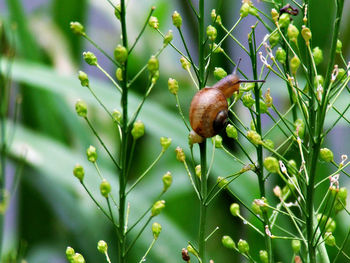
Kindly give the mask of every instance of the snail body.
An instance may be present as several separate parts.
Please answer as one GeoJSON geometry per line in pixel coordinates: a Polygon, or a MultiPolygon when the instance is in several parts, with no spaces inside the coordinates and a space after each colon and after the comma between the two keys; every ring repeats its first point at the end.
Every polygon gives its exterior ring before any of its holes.
{"type": "Polygon", "coordinates": [[[190,124],[194,132],[195,132],[202,137],[207,138],[212,137],[219,133],[226,126],[228,119],[228,107],[227,98],[231,97],[233,93],[239,90],[239,85],[241,81],[235,73],[233,73],[224,78],[211,87],[206,87],[196,93],[193,98],[190,107],[189,117],[190,119],[190,124]]]}

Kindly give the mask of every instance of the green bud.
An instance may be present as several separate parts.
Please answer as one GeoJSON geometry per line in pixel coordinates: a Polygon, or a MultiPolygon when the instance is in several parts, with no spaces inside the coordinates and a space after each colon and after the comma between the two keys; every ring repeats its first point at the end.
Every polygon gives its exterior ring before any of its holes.
{"type": "Polygon", "coordinates": [[[100,185],[100,192],[103,197],[107,198],[109,194],[111,191],[111,186],[109,182],[105,179],[103,179],[100,185]]]}
{"type": "Polygon", "coordinates": [[[264,102],[266,103],[266,107],[268,107],[268,108],[272,106],[273,102],[273,99],[270,93],[270,89],[269,87],[264,95],[264,102]]]}
{"type": "Polygon", "coordinates": [[[305,137],[304,136],[305,128],[305,124],[303,120],[302,119],[298,119],[294,122],[294,126],[296,131],[295,130],[295,135],[297,135],[301,138],[305,137]]]}
{"type": "Polygon", "coordinates": [[[165,36],[164,37],[163,43],[164,45],[168,45],[173,39],[173,34],[172,30],[169,30],[165,36]]]}
{"type": "Polygon", "coordinates": [[[244,106],[248,108],[250,108],[254,105],[255,101],[250,92],[246,93],[243,97],[242,95],[241,101],[242,100],[244,106]]]}
{"type": "Polygon", "coordinates": [[[148,66],[147,64],[148,69],[152,75],[157,71],[158,71],[159,67],[159,62],[157,58],[155,56],[151,56],[151,57],[148,62],[148,66]]]}
{"type": "Polygon", "coordinates": [[[291,244],[293,251],[295,254],[299,253],[301,247],[301,243],[300,240],[292,240],[291,244]]]}
{"type": "Polygon", "coordinates": [[[287,28],[290,23],[290,14],[286,13],[283,13],[279,18],[279,26],[282,28],[287,28]]]}
{"type": "Polygon", "coordinates": [[[168,171],[167,173],[163,175],[162,179],[163,185],[163,192],[164,192],[168,191],[166,190],[169,189],[172,183],[172,176],[170,172],[168,171]]]}
{"type": "Polygon", "coordinates": [[[309,40],[311,39],[312,35],[312,34],[310,29],[304,25],[302,27],[301,33],[307,45],[309,45],[309,40]]]}
{"type": "Polygon", "coordinates": [[[116,71],[116,77],[118,81],[123,81],[123,71],[119,66],[116,71]]]}
{"type": "Polygon", "coordinates": [[[214,72],[214,78],[215,76],[216,80],[220,80],[227,76],[227,73],[223,68],[219,67],[215,67],[214,72]]]}
{"type": "Polygon", "coordinates": [[[196,256],[197,258],[198,256],[198,254],[196,250],[189,244],[187,247],[187,251],[196,256]]]}
{"type": "Polygon", "coordinates": [[[182,148],[178,146],[175,150],[176,154],[176,159],[181,162],[185,162],[185,156],[184,152],[182,148]]]}
{"type": "Polygon", "coordinates": [[[213,53],[217,54],[218,53],[222,53],[224,50],[220,47],[222,46],[218,46],[218,45],[214,43],[213,46],[213,53]]]}
{"type": "Polygon", "coordinates": [[[158,238],[160,233],[162,229],[161,225],[159,223],[155,222],[152,225],[152,231],[154,239],[157,239],[158,238]]]}
{"type": "Polygon", "coordinates": [[[268,108],[266,104],[263,100],[261,100],[259,101],[260,107],[260,112],[263,114],[267,112],[268,110],[268,108]]]}
{"type": "Polygon", "coordinates": [[[84,27],[81,23],[77,22],[70,22],[70,27],[73,33],[77,35],[85,35],[84,27]]]}
{"type": "Polygon", "coordinates": [[[269,149],[274,149],[274,142],[270,139],[266,139],[265,138],[264,143],[269,149]]]}
{"type": "Polygon", "coordinates": [[[215,40],[217,36],[217,29],[211,25],[210,24],[207,28],[206,33],[209,39],[209,40],[214,41],[215,41],[215,40]]]}
{"type": "Polygon", "coordinates": [[[151,16],[148,23],[151,28],[158,29],[159,27],[159,22],[157,17],[153,16],[151,16]]]}
{"type": "Polygon", "coordinates": [[[322,148],[321,150],[320,148],[320,156],[321,160],[326,161],[324,162],[329,162],[333,161],[333,153],[330,149],[326,148],[322,148]]]}
{"type": "Polygon", "coordinates": [[[274,8],[272,9],[271,10],[271,16],[275,23],[276,21],[277,23],[279,16],[279,12],[274,8]]]}
{"type": "Polygon", "coordinates": [[[232,203],[230,207],[230,211],[233,216],[239,216],[240,214],[240,208],[238,204],[236,203],[232,203]]]}
{"type": "Polygon", "coordinates": [[[121,7],[120,3],[118,4],[117,4],[115,9],[114,12],[115,15],[118,20],[120,20],[121,16],[121,7]]]}
{"type": "Polygon", "coordinates": [[[259,257],[262,263],[268,263],[268,252],[265,250],[260,250],[259,253],[259,257]]]}
{"type": "Polygon", "coordinates": [[[76,164],[73,170],[73,175],[82,182],[84,178],[85,172],[84,173],[84,169],[80,164],[76,164]]]}
{"type": "Polygon", "coordinates": [[[254,6],[250,6],[249,10],[249,14],[254,15],[252,16],[258,17],[259,15],[258,11],[254,6]]]}
{"type": "Polygon", "coordinates": [[[68,246],[66,249],[66,257],[69,262],[73,262],[73,258],[75,253],[74,249],[72,247],[68,246]]]}
{"type": "Polygon", "coordinates": [[[119,123],[121,123],[122,119],[122,115],[121,112],[115,109],[114,111],[113,109],[112,116],[116,122],[117,121],[119,123]]]}
{"type": "Polygon", "coordinates": [[[338,74],[336,79],[338,80],[342,80],[344,76],[346,73],[345,69],[341,68],[338,69],[338,74]]]}
{"type": "Polygon", "coordinates": [[[163,200],[159,200],[155,202],[152,207],[151,212],[151,216],[154,217],[160,214],[161,212],[165,207],[165,201],[163,200]]]}
{"type": "Polygon", "coordinates": [[[81,100],[77,100],[76,105],[75,103],[75,108],[76,112],[78,115],[79,116],[85,118],[87,115],[87,106],[85,102],[81,100]]]}
{"type": "Polygon", "coordinates": [[[195,168],[195,173],[196,175],[200,180],[201,176],[201,165],[197,165],[195,168]]]}
{"type": "Polygon", "coordinates": [[[319,86],[317,84],[318,81],[318,84],[323,86],[324,82],[324,79],[322,75],[317,75],[318,76],[315,76],[314,81],[314,85],[315,87],[319,86]]]}
{"type": "Polygon", "coordinates": [[[240,253],[245,254],[249,252],[249,245],[247,241],[240,239],[238,242],[237,247],[238,245],[238,249],[240,253]]]}
{"type": "Polygon", "coordinates": [[[297,71],[299,67],[301,62],[300,63],[300,59],[296,56],[294,56],[290,61],[290,68],[293,75],[296,74],[297,71]]]}
{"type": "Polygon", "coordinates": [[[252,202],[252,206],[251,208],[253,212],[257,215],[260,215],[261,217],[262,213],[260,206],[254,202],[252,202]]]}
{"type": "Polygon", "coordinates": [[[299,34],[299,31],[295,25],[291,24],[289,24],[288,28],[287,33],[289,40],[295,42],[295,43],[297,42],[297,38],[299,34]]]}
{"type": "Polygon", "coordinates": [[[340,53],[338,54],[342,53],[342,43],[338,38],[336,45],[336,53],[340,53]]]}
{"type": "Polygon", "coordinates": [[[215,147],[218,148],[222,148],[222,137],[220,135],[216,135],[214,138],[215,147]]]}
{"type": "Polygon", "coordinates": [[[254,120],[251,120],[250,125],[250,129],[254,131],[256,131],[256,129],[255,125],[254,120]]]}
{"type": "Polygon", "coordinates": [[[243,3],[240,10],[240,15],[242,18],[247,17],[249,13],[250,5],[247,3],[243,3]]]}
{"type": "Polygon", "coordinates": [[[75,253],[73,257],[73,263],[85,263],[85,259],[84,258],[81,254],[77,253],[75,253]]]}
{"type": "Polygon", "coordinates": [[[203,142],[204,138],[202,137],[192,130],[191,131],[189,134],[188,138],[188,142],[191,148],[193,145],[194,144],[203,142]]]}
{"type": "Polygon", "coordinates": [[[118,44],[114,51],[114,56],[117,62],[121,64],[122,64],[126,61],[128,56],[128,52],[126,48],[123,46],[119,44],[119,46],[118,44]]]}
{"type": "Polygon", "coordinates": [[[332,233],[328,232],[326,232],[325,235],[324,240],[326,245],[331,246],[335,246],[336,244],[335,238],[332,233]]]}
{"type": "Polygon", "coordinates": [[[153,84],[157,83],[156,82],[159,78],[159,70],[157,70],[152,76],[152,80],[151,78],[152,84],[153,84]]]}
{"type": "Polygon", "coordinates": [[[250,141],[254,144],[256,145],[260,145],[262,143],[261,136],[255,131],[251,130],[247,132],[247,137],[249,140],[250,141]]]}
{"type": "Polygon", "coordinates": [[[236,140],[238,139],[238,134],[237,130],[233,125],[229,124],[226,127],[226,133],[229,138],[232,138],[236,140]]]}
{"type": "Polygon", "coordinates": [[[272,33],[271,34],[269,38],[269,42],[271,47],[272,48],[278,44],[280,39],[280,36],[278,31],[276,31],[272,33]]]}
{"type": "Polygon", "coordinates": [[[221,16],[216,14],[216,10],[214,9],[213,8],[211,12],[211,16],[212,22],[214,22],[220,25],[222,24],[221,16]]]}
{"type": "Polygon", "coordinates": [[[299,170],[297,168],[297,162],[296,164],[295,160],[292,159],[288,161],[288,166],[287,168],[289,173],[295,175],[295,171],[299,170]]]}
{"type": "Polygon", "coordinates": [[[93,52],[87,51],[89,52],[83,52],[83,57],[85,61],[88,65],[95,66],[97,65],[97,59],[93,52]]]}
{"type": "Polygon", "coordinates": [[[331,218],[329,218],[326,225],[326,232],[334,232],[336,228],[336,222],[331,218]]]}
{"type": "Polygon", "coordinates": [[[175,10],[172,16],[173,25],[178,28],[180,28],[182,24],[182,18],[180,14],[176,11],[175,10]]]}
{"type": "Polygon", "coordinates": [[[100,240],[99,242],[98,240],[97,247],[97,248],[99,252],[104,254],[107,253],[108,246],[106,242],[104,240],[100,240]]]}
{"type": "Polygon", "coordinates": [[[316,65],[319,65],[323,60],[323,52],[319,47],[315,47],[312,52],[314,59],[316,65]]]}
{"type": "Polygon", "coordinates": [[[81,83],[81,86],[86,87],[90,86],[89,85],[89,81],[88,76],[85,72],[81,71],[78,72],[78,77],[81,83]]]}
{"type": "Polygon", "coordinates": [[[279,171],[279,163],[277,159],[274,157],[270,156],[266,158],[265,158],[264,162],[264,166],[267,171],[271,173],[278,173],[279,171]]]}
{"type": "Polygon", "coordinates": [[[137,122],[134,122],[133,127],[131,131],[131,133],[133,137],[134,140],[136,140],[143,136],[145,132],[145,127],[143,123],[144,122],[139,121],[135,121],[137,122]]]}
{"type": "Polygon", "coordinates": [[[337,198],[343,201],[346,201],[347,197],[347,189],[345,187],[341,187],[338,192],[337,198]]]}
{"type": "Polygon", "coordinates": [[[168,81],[168,88],[170,92],[171,93],[175,95],[177,94],[179,87],[178,83],[175,79],[171,78],[169,78],[168,81]]]}
{"type": "Polygon", "coordinates": [[[281,64],[285,64],[286,62],[286,52],[283,48],[279,47],[276,52],[276,56],[277,62],[278,60],[281,64]]]}
{"type": "Polygon", "coordinates": [[[160,143],[162,148],[162,151],[166,151],[169,147],[171,145],[172,139],[170,138],[165,137],[161,137],[160,139],[160,143]]]}
{"type": "Polygon", "coordinates": [[[88,149],[86,151],[88,161],[91,161],[89,162],[95,163],[97,159],[97,155],[96,148],[94,146],[90,145],[88,149]]]}
{"type": "Polygon", "coordinates": [[[217,179],[218,187],[221,188],[227,187],[227,186],[229,182],[228,180],[224,178],[219,176],[217,179]]]}
{"type": "Polygon", "coordinates": [[[232,250],[236,249],[236,245],[232,238],[231,237],[226,235],[227,236],[223,236],[222,238],[222,242],[223,246],[229,249],[233,249],[232,250]]]}
{"type": "Polygon", "coordinates": [[[189,69],[191,65],[189,61],[184,57],[181,57],[180,60],[181,66],[182,64],[183,69],[188,70],[189,70],[189,69]]]}

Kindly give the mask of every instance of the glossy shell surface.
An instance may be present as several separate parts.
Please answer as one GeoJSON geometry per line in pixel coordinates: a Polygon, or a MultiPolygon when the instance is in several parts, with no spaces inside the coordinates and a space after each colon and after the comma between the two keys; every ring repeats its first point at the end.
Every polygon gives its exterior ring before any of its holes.
{"type": "Polygon", "coordinates": [[[215,135],[220,131],[215,131],[213,123],[216,118],[217,114],[221,111],[227,111],[228,105],[226,98],[222,92],[218,89],[212,88],[207,87],[197,92],[193,98],[191,103],[189,116],[192,129],[198,134],[203,137],[208,138],[215,135]]]}

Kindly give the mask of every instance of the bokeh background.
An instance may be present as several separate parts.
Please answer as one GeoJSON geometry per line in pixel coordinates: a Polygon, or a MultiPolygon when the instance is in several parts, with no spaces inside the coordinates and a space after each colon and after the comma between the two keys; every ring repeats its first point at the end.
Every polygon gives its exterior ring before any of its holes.
{"type": "MultiPolygon", "coordinates": [[[[99,155],[99,164],[104,175],[113,183],[117,181],[112,164],[85,123],[75,115],[74,102],[80,98],[88,102],[89,113],[95,126],[105,141],[116,154],[116,134],[112,124],[87,90],[80,86],[76,73],[81,69],[88,73],[92,87],[110,109],[119,109],[119,95],[101,72],[85,64],[82,59],[82,51],[93,51],[97,56],[100,64],[113,76],[115,71],[113,65],[85,40],[72,34],[69,28],[69,21],[79,21],[85,25],[88,35],[111,55],[120,38],[120,27],[113,10],[106,0],[0,0],[0,22],[6,30],[7,45],[14,51],[14,60],[6,60],[6,54],[1,54],[2,73],[9,64],[12,92],[8,120],[8,132],[14,135],[6,172],[8,188],[17,183],[14,179],[19,167],[23,167],[19,184],[10,204],[6,219],[4,251],[8,256],[7,262],[15,262],[10,258],[23,257],[29,262],[65,262],[65,249],[68,245],[84,255],[87,262],[104,262],[104,257],[96,249],[97,240],[103,239],[109,243],[111,259],[115,260],[115,235],[109,223],[97,209],[72,174],[72,167],[78,162],[85,166],[87,183],[98,196],[98,178],[93,166],[85,160],[85,149],[91,144],[97,147],[99,155]],[[15,103],[18,96],[21,102],[18,122],[14,125],[15,103]]],[[[163,231],[147,261],[152,262],[181,262],[181,248],[187,246],[187,240],[196,241],[198,225],[198,204],[183,167],[175,158],[174,149],[178,145],[187,149],[187,132],[177,113],[174,97],[168,92],[167,81],[170,76],[179,80],[181,105],[186,113],[195,90],[188,75],[181,67],[179,56],[170,46],[160,56],[160,77],[140,117],[146,126],[146,135],[138,141],[135,159],[132,166],[132,174],[135,178],[152,162],[160,150],[159,137],[166,136],[173,138],[172,147],[130,197],[131,212],[130,217],[131,223],[151,204],[162,189],[161,177],[168,169],[173,174],[174,184],[165,197],[167,206],[163,214],[156,219],[163,225],[163,231]]],[[[196,23],[187,1],[148,0],[141,1],[129,0],[127,8],[127,19],[130,41],[135,39],[152,5],[157,7],[154,14],[160,20],[160,30],[165,33],[171,28],[174,32],[174,44],[183,50],[179,37],[171,23],[171,14],[175,9],[182,14],[185,37],[192,53],[196,59],[197,45],[196,23]]],[[[221,227],[208,242],[208,255],[217,262],[240,262],[240,257],[222,247],[220,242],[222,235],[229,234],[236,240],[243,238],[252,241],[250,245],[254,257],[265,243],[242,222],[231,216],[228,208],[235,198],[224,192],[209,206],[208,233],[216,227],[221,227]]],[[[323,49],[326,55],[329,48],[334,9],[333,1],[325,0],[310,1],[311,21],[314,45],[323,49]]],[[[134,75],[162,45],[162,38],[148,27],[131,58],[130,74],[134,75]]],[[[210,10],[216,7],[227,28],[231,27],[239,16],[240,1],[206,1],[207,26],[210,22],[210,10]]],[[[334,151],[336,161],[340,160],[340,154],[349,154],[349,124],[343,121],[330,135],[326,145],[334,151]]],[[[248,175],[236,181],[230,186],[241,199],[249,204],[259,196],[257,182],[254,176],[248,175]]],[[[241,168],[236,163],[221,152],[216,152],[210,183],[215,183],[217,176],[225,176],[241,168]]],[[[287,104],[286,87],[280,80],[271,77],[266,84],[280,108],[285,109],[287,104]]],[[[241,57],[243,70],[251,78],[250,61],[234,42],[228,39],[223,47],[235,62],[241,57]]],[[[342,41],[345,58],[349,57],[350,24],[349,3],[346,3],[340,37],[342,41]]],[[[152,238],[151,231],[147,229],[130,255],[130,262],[138,262],[152,238]]],[[[144,85],[147,75],[143,75],[132,88],[130,96],[130,107],[134,110],[145,89],[144,85]]],[[[254,17],[247,17],[233,33],[247,47],[247,35],[255,21],[254,17]]],[[[277,259],[287,263],[292,255],[289,241],[275,241],[277,259]]],[[[338,215],[335,237],[342,241],[350,222],[346,216],[338,215]]],[[[232,67],[224,56],[215,56],[212,67],[220,66],[230,72],[232,67]]],[[[237,111],[248,126],[250,122],[248,113],[238,106],[237,111]]],[[[261,41],[267,32],[258,24],[256,37],[261,41]]],[[[333,170],[324,164],[320,170],[320,179],[333,170]]],[[[255,5],[269,13],[271,6],[253,1],[255,5]]],[[[224,138],[227,145],[231,150],[236,151],[234,143],[224,138]]],[[[349,179],[342,175],[340,184],[349,186],[349,179]]],[[[279,178],[270,178],[271,190],[279,178]]],[[[208,84],[216,82],[211,73],[208,84]]],[[[350,102],[345,98],[341,103],[345,106],[350,102]]],[[[295,19],[297,24],[302,19],[300,15],[295,19]]],[[[269,199],[273,200],[272,190],[268,194],[269,199]]],[[[218,29],[220,37],[225,33],[218,29]]],[[[330,249],[330,254],[337,251],[330,249]]],[[[329,119],[335,118],[334,113],[329,119]]]]}

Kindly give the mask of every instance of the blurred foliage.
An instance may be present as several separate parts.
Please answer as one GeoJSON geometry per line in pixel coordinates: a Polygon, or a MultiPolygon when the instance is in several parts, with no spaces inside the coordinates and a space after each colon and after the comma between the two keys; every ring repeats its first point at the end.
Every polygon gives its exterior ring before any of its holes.
{"type": "MultiPolygon", "coordinates": [[[[15,40],[16,58],[12,65],[13,97],[19,92],[23,98],[20,117],[22,123],[9,127],[9,131],[15,131],[7,177],[11,178],[20,159],[24,156],[26,163],[19,189],[11,203],[10,212],[16,219],[11,229],[6,229],[10,242],[6,247],[7,254],[24,254],[28,262],[64,262],[66,245],[70,245],[83,254],[88,262],[100,262],[104,259],[96,250],[97,241],[104,238],[109,244],[112,260],[116,257],[112,251],[115,244],[112,228],[92,203],[71,173],[74,163],[79,162],[87,167],[87,183],[94,192],[98,191],[97,177],[92,166],[87,163],[84,151],[89,144],[94,144],[101,153],[103,174],[112,182],[112,188],[117,189],[117,180],[109,162],[98,143],[86,126],[75,116],[73,103],[80,97],[89,103],[93,121],[104,139],[115,148],[115,131],[90,94],[81,87],[76,77],[77,65],[81,64],[82,50],[94,49],[70,33],[68,24],[72,20],[77,20],[86,24],[93,37],[111,53],[120,30],[112,10],[106,1],[66,0],[38,1],[7,0],[0,13],[0,22],[8,27],[7,36],[15,40]],[[50,39],[54,45],[52,50],[44,43],[50,39]]],[[[159,240],[147,260],[154,262],[180,262],[180,252],[190,239],[196,239],[198,215],[196,199],[181,165],[176,162],[175,155],[170,153],[161,164],[157,165],[147,179],[137,188],[131,198],[131,221],[153,202],[159,190],[162,175],[169,170],[174,174],[174,185],[167,194],[167,208],[159,220],[163,227],[159,240]]],[[[133,173],[140,173],[159,151],[159,136],[167,136],[173,138],[172,151],[178,145],[187,148],[187,134],[176,112],[175,101],[167,89],[167,77],[177,78],[181,84],[180,98],[186,113],[194,90],[179,63],[173,63],[179,59],[173,50],[169,49],[160,57],[160,79],[140,118],[145,122],[147,135],[141,140],[133,166],[133,173]]],[[[208,254],[218,262],[226,262],[228,257],[238,261],[237,254],[233,255],[219,244],[223,234],[229,234],[236,239],[245,235],[248,240],[257,240],[251,245],[252,253],[257,254],[263,241],[230,215],[228,207],[235,200],[226,193],[222,193],[210,208],[208,230],[214,229],[218,225],[220,229],[209,242],[208,254]]],[[[170,15],[176,8],[184,14],[190,14],[190,7],[183,1],[154,0],[150,1],[130,1],[128,6],[128,17],[132,38],[136,36],[151,5],[158,6],[155,14],[159,17],[161,31],[165,32],[171,25],[170,15]]],[[[333,7],[330,0],[313,0],[310,5],[313,11],[311,18],[314,41],[324,50],[331,44],[327,41],[332,29],[330,13],[333,7]]],[[[135,74],[138,68],[148,60],[150,54],[163,44],[157,34],[148,30],[135,50],[130,69],[131,74],[135,74]]],[[[118,105],[120,98],[102,76],[97,74],[91,80],[91,85],[111,110],[118,105]]],[[[254,177],[243,177],[232,183],[230,187],[246,202],[250,202],[258,196],[257,183],[254,177]]],[[[216,152],[215,162],[211,178],[213,185],[217,177],[226,175],[237,169],[236,164],[221,152],[216,152]]],[[[210,1],[207,12],[209,21],[210,5],[215,6],[220,3],[225,24],[231,25],[238,13],[241,1],[210,1]]],[[[141,235],[141,241],[130,256],[130,263],[139,260],[151,239],[151,230],[141,235]]],[[[277,248],[278,259],[284,262],[291,254],[289,241],[278,241],[277,248]]],[[[130,108],[136,108],[144,87],[142,77],[130,99],[130,108]]],[[[338,136],[335,132],[330,142],[339,145],[339,155],[349,147],[349,133],[345,134],[341,141],[334,139],[338,136]]],[[[350,36],[345,23],[341,36],[344,46],[344,54],[348,53],[350,36]]],[[[187,19],[185,36],[194,49],[192,21],[187,19]]],[[[233,43],[227,40],[226,46],[235,60],[239,53],[233,43]]],[[[229,67],[224,57],[217,57],[212,66],[229,67]]],[[[337,224],[337,233],[341,241],[346,224],[337,224]]],[[[246,39],[246,28],[242,28],[237,38],[246,39]]],[[[271,91],[280,89],[278,83],[271,82],[271,91]]],[[[341,121],[340,133],[345,126],[345,132],[350,127],[341,121]]],[[[285,92],[281,91],[279,97],[282,106],[285,92]]],[[[326,176],[327,169],[320,169],[320,176],[326,176]]],[[[114,76],[114,69],[108,66],[108,71],[114,76]]],[[[350,21],[349,14],[345,13],[345,21],[350,21]]],[[[176,33],[174,41],[179,41],[176,33]]],[[[208,83],[215,82],[211,78],[208,83]]],[[[233,149],[235,145],[227,145],[233,149]]]]}

